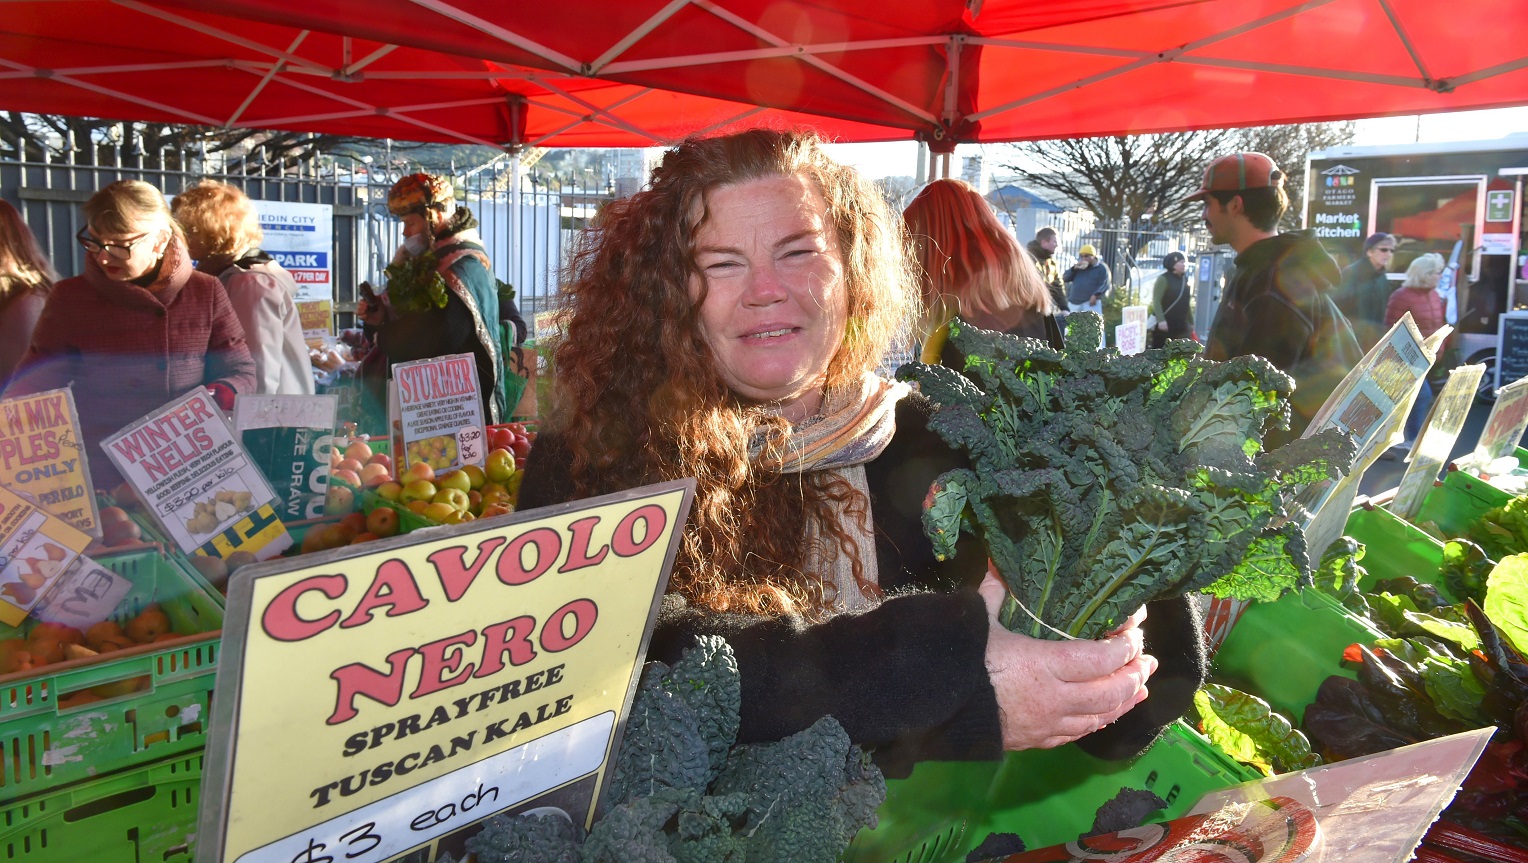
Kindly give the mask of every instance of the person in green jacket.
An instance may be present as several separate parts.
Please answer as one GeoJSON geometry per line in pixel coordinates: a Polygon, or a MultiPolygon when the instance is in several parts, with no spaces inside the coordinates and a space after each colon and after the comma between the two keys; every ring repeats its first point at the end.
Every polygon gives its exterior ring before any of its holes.
{"type": "Polygon", "coordinates": [[[1161,347],[1167,339],[1191,338],[1192,334],[1191,313],[1191,293],[1186,280],[1186,256],[1181,252],[1174,251],[1163,257],[1164,272],[1154,282],[1150,314],[1157,320],[1152,332],[1152,347],[1161,347]]]}

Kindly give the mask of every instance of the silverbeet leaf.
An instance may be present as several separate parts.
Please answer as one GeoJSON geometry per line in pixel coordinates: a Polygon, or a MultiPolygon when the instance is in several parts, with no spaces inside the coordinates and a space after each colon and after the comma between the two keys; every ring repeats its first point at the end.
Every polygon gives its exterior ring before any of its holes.
{"type": "Polygon", "coordinates": [[[970,467],[940,476],[925,503],[924,526],[939,558],[950,557],[961,530],[979,537],[1009,590],[999,617],[1010,629],[1042,638],[1097,637],[1111,630],[1145,602],[1200,590],[1241,599],[1271,599],[1310,580],[1311,571],[1294,496],[1308,483],[1338,476],[1352,464],[1353,444],[1349,437],[1331,431],[1265,452],[1264,434],[1287,425],[1292,380],[1258,356],[1213,363],[1202,358],[1198,344],[1181,339],[1131,357],[1099,349],[1101,325],[1096,315],[1075,313],[1068,319],[1067,350],[1057,352],[1041,342],[974,328],[958,320],[951,325],[950,344],[965,356],[964,372],[916,363],[900,368],[898,377],[916,382],[937,407],[929,427],[969,458],[970,467]]]}

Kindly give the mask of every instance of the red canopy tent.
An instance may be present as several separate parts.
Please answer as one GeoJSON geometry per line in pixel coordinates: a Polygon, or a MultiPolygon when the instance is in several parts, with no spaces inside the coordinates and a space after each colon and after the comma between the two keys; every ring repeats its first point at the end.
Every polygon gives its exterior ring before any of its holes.
{"type": "Polygon", "coordinates": [[[631,0],[576,4],[505,3],[500,0],[309,0],[291,5],[259,0],[222,0],[213,14],[201,0],[0,0],[0,108],[111,117],[324,131],[415,139],[581,146],[628,146],[671,141],[687,133],[748,123],[807,123],[840,140],[998,141],[1322,120],[1528,104],[1528,13],[1502,0],[889,0],[631,0]]]}

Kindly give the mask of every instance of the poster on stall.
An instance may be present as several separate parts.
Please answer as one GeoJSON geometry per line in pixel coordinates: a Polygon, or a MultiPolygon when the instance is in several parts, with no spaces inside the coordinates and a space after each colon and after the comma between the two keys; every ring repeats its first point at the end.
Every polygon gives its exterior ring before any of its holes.
{"type": "Polygon", "coordinates": [[[1307,437],[1327,428],[1339,428],[1353,435],[1358,451],[1352,468],[1343,478],[1315,483],[1303,490],[1296,500],[1312,515],[1305,528],[1307,544],[1313,559],[1318,559],[1327,546],[1341,534],[1363,473],[1397,438],[1425,377],[1451,327],[1445,326],[1423,339],[1410,314],[1406,313],[1342,380],[1303,433],[1307,437]]]}
{"type": "Polygon", "coordinates": [[[45,595],[92,541],[92,537],[7,489],[0,487],[0,621],[13,627],[21,624],[45,595]]]}
{"type": "Polygon", "coordinates": [[[263,249],[291,274],[298,285],[297,301],[334,301],[332,257],[333,241],[333,205],[261,200],[252,200],[264,235],[263,249]]]}
{"type": "Polygon", "coordinates": [[[1481,470],[1492,461],[1512,454],[1528,426],[1528,378],[1522,378],[1501,388],[1497,393],[1496,399],[1470,460],[1474,469],[1481,470]]]}
{"type": "Polygon", "coordinates": [[[238,441],[210,394],[199,388],[172,401],[103,441],[103,448],[155,520],[183,552],[221,558],[243,551],[265,560],[290,547],[292,540],[274,511],[275,495],[261,472],[238,441]]]}
{"type": "Polygon", "coordinates": [[[1434,401],[1426,421],[1413,448],[1408,466],[1389,509],[1394,514],[1409,521],[1413,520],[1421,506],[1423,499],[1432,488],[1440,472],[1448,460],[1472,405],[1480,382],[1485,372],[1484,364],[1458,366],[1450,371],[1448,382],[1434,401]]]}
{"type": "Polygon", "coordinates": [[[990,858],[991,863],[1157,863],[1195,861],[1229,863],[1291,863],[1329,861],[1348,863],[1405,863],[1412,858],[1430,827],[1458,790],[1494,730],[1487,727],[1319,767],[1284,774],[1206,794],[1183,817],[1083,838],[1047,848],[990,858]]]}
{"type": "Polygon", "coordinates": [[[592,824],[633,693],[695,486],[684,479],[489,521],[451,526],[243,569],[230,585],[206,762],[196,859],[205,863],[284,863],[327,860],[363,863],[461,856],[479,821],[499,812],[554,808],[585,828],[592,824]]]}
{"type": "Polygon", "coordinates": [[[93,537],[101,537],[98,507],[92,488],[88,457],[82,448],[79,418],[70,389],[64,388],[0,401],[0,484],[34,501],[45,510],[93,537]]]}
{"type": "Polygon", "coordinates": [[[333,395],[240,395],[235,398],[234,423],[240,442],[275,491],[275,509],[282,521],[288,523],[323,516],[339,397],[333,395]]]}
{"type": "Polygon", "coordinates": [[[310,349],[322,349],[327,344],[327,340],[335,335],[334,328],[332,303],[327,300],[306,300],[295,303],[305,342],[310,349]]]}
{"type": "Polygon", "coordinates": [[[471,353],[454,355],[394,365],[393,373],[403,446],[399,473],[418,462],[429,464],[437,472],[472,464],[483,465],[486,455],[484,440],[484,420],[475,358],[471,353]]]}

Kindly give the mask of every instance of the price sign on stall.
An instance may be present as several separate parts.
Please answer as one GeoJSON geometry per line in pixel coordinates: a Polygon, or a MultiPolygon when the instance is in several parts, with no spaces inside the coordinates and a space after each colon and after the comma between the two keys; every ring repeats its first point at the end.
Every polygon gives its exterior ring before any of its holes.
{"type": "Polygon", "coordinates": [[[444,357],[395,365],[393,374],[403,447],[398,463],[400,471],[417,462],[424,462],[438,472],[470,464],[483,464],[485,453],[481,445],[481,434],[484,423],[475,357],[471,354],[457,354],[444,357]],[[476,428],[479,437],[467,443],[472,455],[463,451],[463,433],[476,428]]]}
{"type": "Polygon", "coordinates": [[[417,534],[240,570],[228,597],[197,848],[199,862],[289,863],[293,861],[370,863],[461,854],[478,821],[505,810],[554,806],[585,827],[591,825],[632,694],[693,492],[693,481],[685,480],[493,520],[432,529],[423,541],[417,534]]]}
{"type": "Polygon", "coordinates": [[[291,538],[274,510],[277,498],[260,469],[240,443],[209,393],[199,388],[172,401],[103,441],[102,446],[150,513],[182,552],[226,559],[235,552],[248,551],[263,561],[291,546],[291,538]]]}
{"type": "Polygon", "coordinates": [[[49,512],[95,538],[101,535],[96,501],[92,489],[88,456],[80,445],[81,437],[78,414],[70,390],[66,388],[0,401],[0,484],[27,497],[49,512]]]}

